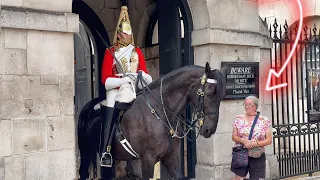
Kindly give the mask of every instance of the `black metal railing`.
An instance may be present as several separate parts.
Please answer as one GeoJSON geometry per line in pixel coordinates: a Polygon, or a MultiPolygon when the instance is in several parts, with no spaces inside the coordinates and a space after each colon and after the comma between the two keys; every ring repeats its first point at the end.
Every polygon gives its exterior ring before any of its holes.
{"type": "MultiPolygon", "coordinates": [[[[294,176],[302,174],[312,174],[313,172],[320,171],[320,102],[320,41],[319,37],[320,33],[317,29],[315,23],[311,29],[305,24],[297,46],[291,59],[288,65],[279,78],[272,78],[272,84],[281,84],[287,82],[289,86],[271,91],[273,136],[273,149],[274,153],[277,157],[279,164],[279,170],[281,178],[294,176]]],[[[269,31],[270,35],[273,39],[273,48],[270,52],[270,67],[278,72],[286,60],[293,46],[297,33],[298,28],[296,23],[289,27],[286,21],[283,26],[279,25],[276,19],[272,26],[270,25],[269,31]]]]}

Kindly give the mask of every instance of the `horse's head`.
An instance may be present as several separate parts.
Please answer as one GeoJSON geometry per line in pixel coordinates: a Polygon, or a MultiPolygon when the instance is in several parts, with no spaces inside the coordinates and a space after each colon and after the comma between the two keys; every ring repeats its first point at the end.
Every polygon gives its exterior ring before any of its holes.
{"type": "MultiPolygon", "coordinates": [[[[225,94],[226,81],[225,76],[228,67],[224,67],[220,70],[214,69],[216,70],[211,70],[209,63],[206,63],[205,71],[204,75],[201,80],[201,85],[197,92],[198,106],[196,109],[198,123],[200,126],[200,134],[206,138],[208,138],[216,132],[216,128],[218,124],[219,114],[220,101],[224,98],[225,94]]],[[[196,98],[193,99],[196,100],[196,98]]]]}

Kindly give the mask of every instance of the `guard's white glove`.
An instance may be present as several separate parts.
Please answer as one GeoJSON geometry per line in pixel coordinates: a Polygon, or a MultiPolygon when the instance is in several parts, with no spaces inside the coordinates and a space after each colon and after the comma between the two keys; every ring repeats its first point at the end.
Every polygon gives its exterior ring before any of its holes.
{"type": "Polygon", "coordinates": [[[135,90],[133,84],[129,83],[125,82],[127,83],[123,83],[120,87],[116,97],[115,96],[115,101],[126,103],[132,102],[135,98],[136,100],[136,95],[135,90]]]}
{"type": "MultiPolygon", "coordinates": [[[[152,77],[148,74],[141,70],[142,72],[142,77],[146,82],[148,85],[152,82],[152,77]]],[[[141,89],[143,88],[141,85],[140,81],[138,84],[138,88],[141,89]]],[[[143,86],[145,86],[144,83],[143,86]]]]}
{"type": "Polygon", "coordinates": [[[134,80],[133,80],[129,77],[118,78],[110,77],[105,81],[105,89],[108,90],[120,87],[122,84],[134,82],[134,80]]]}
{"type": "Polygon", "coordinates": [[[143,71],[142,72],[142,76],[144,80],[145,80],[148,85],[152,82],[152,77],[148,74],[143,71]]]}
{"type": "Polygon", "coordinates": [[[126,83],[130,83],[134,81],[134,79],[133,81],[130,77],[126,76],[126,77],[121,78],[121,85],[126,83]]]}

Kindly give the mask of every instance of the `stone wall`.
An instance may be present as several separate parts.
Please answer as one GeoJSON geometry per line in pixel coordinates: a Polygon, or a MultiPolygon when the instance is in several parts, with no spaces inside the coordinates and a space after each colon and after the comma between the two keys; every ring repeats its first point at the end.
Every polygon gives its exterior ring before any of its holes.
{"type": "MultiPolygon", "coordinates": [[[[295,1],[273,0],[274,1],[266,0],[259,0],[259,15],[263,18],[267,18],[268,25],[269,24],[273,24],[276,17],[278,23],[282,24],[282,26],[285,22],[286,19],[289,26],[295,22],[299,20],[299,15],[297,7],[297,2],[295,1]]],[[[301,3],[303,7],[303,16],[305,17],[318,16],[320,15],[320,0],[301,0],[301,3]]]]}
{"type": "MultiPolygon", "coordinates": [[[[259,101],[259,111],[271,119],[271,110],[270,95],[265,91],[265,87],[267,76],[266,67],[269,67],[269,60],[270,62],[269,52],[272,47],[272,40],[268,36],[268,29],[259,17],[258,10],[258,0],[227,0],[223,1],[215,0],[211,1],[201,0],[188,0],[192,13],[194,28],[192,35],[192,45],[194,46],[195,58],[195,64],[203,66],[206,62],[210,63],[211,67],[219,69],[221,66],[221,61],[234,62],[239,58],[245,62],[259,62],[259,69],[260,75],[259,80],[260,84],[259,101]]],[[[232,121],[236,115],[244,113],[242,104],[244,100],[230,100],[223,101],[220,107],[220,118],[216,132],[211,138],[207,139],[199,137],[197,141],[197,154],[196,179],[203,180],[211,179],[218,180],[232,179],[234,175],[230,170],[231,154],[234,143],[231,138],[232,134],[232,121]]],[[[278,177],[277,170],[271,173],[270,169],[274,170],[277,164],[272,151],[272,144],[267,149],[267,179],[278,177]]]]}
{"type": "Polygon", "coordinates": [[[76,152],[74,112],[74,54],[73,33],[78,32],[79,16],[71,13],[72,0],[53,0],[49,1],[33,0],[1,0],[0,23],[0,104],[0,179],[8,180],[61,179],[74,179],[76,175],[76,152]]]}
{"type": "Polygon", "coordinates": [[[158,78],[159,78],[160,74],[159,70],[159,47],[158,45],[156,46],[145,48],[142,49],[143,53],[145,56],[147,66],[147,70],[154,80],[158,78]]]}
{"type": "Polygon", "coordinates": [[[1,5],[8,6],[12,6],[22,8],[29,8],[41,10],[45,10],[59,12],[71,12],[72,10],[72,0],[45,0],[47,1],[39,0],[1,0],[1,5]]]}

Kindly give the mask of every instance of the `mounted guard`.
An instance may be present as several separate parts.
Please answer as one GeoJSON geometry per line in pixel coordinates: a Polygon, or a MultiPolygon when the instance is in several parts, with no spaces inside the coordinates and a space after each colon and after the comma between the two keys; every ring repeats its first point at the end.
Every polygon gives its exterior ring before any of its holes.
{"type": "Polygon", "coordinates": [[[134,41],[128,13],[128,9],[126,6],[122,6],[113,41],[113,45],[110,49],[106,49],[103,61],[101,75],[101,80],[105,87],[106,91],[106,100],[101,103],[101,113],[103,121],[103,131],[104,135],[101,152],[101,166],[108,167],[112,167],[112,163],[111,146],[115,129],[114,125],[120,118],[120,111],[124,109],[122,105],[129,105],[136,97],[135,83],[137,79],[137,74],[140,70],[142,73],[142,77],[145,81],[148,84],[152,82],[152,78],[148,73],[144,56],[140,48],[134,46],[134,41]]]}

